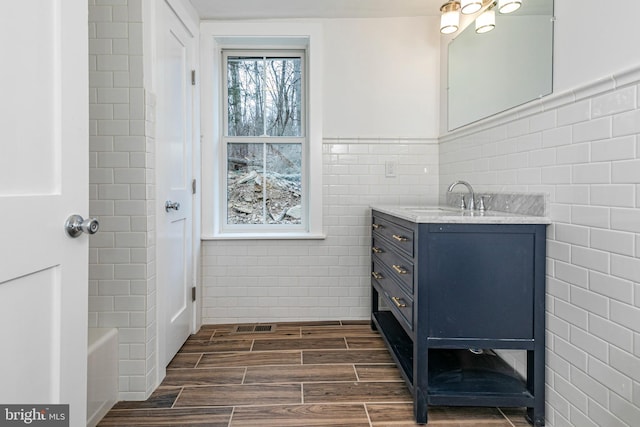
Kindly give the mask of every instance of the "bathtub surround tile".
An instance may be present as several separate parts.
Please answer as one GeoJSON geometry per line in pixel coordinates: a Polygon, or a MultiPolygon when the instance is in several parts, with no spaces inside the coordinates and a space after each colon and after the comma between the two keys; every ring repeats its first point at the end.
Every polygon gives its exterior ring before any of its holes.
{"type": "Polygon", "coordinates": [[[91,259],[90,271],[93,271],[101,295],[112,295],[111,302],[89,301],[89,319],[95,319],[95,324],[118,327],[121,346],[143,348],[144,357],[140,358],[140,352],[121,351],[120,356],[120,398],[144,399],[151,394],[155,379],[154,363],[155,339],[150,326],[155,318],[155,269],[153,255],[155,248],[149,233],[153,228],[137,226],[142,218],[146,225],[155,221],[149,203],[154,197],[152,176],[154,164],[145,157],[154,152],[153,125],[155,104],[152,95],[143,90],[142,31],[142,2],[138,0],[111,1],[90,2],[89,26],[90,30],[89,50],[90,86],[89,109],[91,136],[90,153],[90,184],[91,192],[90,215],[99,217],[102,232],[90,237],[90,249],[97,249],[97,256],[91,259]],[[129,374],[133,366],[136,372],[129,374]]]}

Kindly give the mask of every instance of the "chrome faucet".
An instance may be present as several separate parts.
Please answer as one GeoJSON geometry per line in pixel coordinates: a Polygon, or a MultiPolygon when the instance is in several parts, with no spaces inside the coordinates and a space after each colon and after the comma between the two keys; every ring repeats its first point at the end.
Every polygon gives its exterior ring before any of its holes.
{"type": "Polygon", "coordinates": [[[454,182],[449,186],[447,191],[451,193],[454,187],[460,184],[465,186],[469,193],[469,199],[468,206],[465,206],[465,202],[464,195],[462,197],[461,208],[468,207],[469,210],[475,210],[475,194],[472,186],[466,181],[459,180],[454,182]]]}

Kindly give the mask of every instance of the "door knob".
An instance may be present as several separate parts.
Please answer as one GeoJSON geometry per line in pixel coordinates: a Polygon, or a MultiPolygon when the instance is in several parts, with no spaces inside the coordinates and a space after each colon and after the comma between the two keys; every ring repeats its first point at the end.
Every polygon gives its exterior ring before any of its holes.
{"type": "Polygon", "coordinates": [[[178,211],[180,208],[180,203],[178,202],[171,202],[170,200],[165,202],[165,211],[168,212],[171,210],[173,210],[178,211]]]}
{"type": "Polygon", "coordinates": [[[84,232],[88,234],[95,234],[99,229],[99,221],[95,218],[90,218],[85,220],[79,215],[72,215],[65,221],[65,229],[67,233],[70,237],[77,237],[84,232]]]}

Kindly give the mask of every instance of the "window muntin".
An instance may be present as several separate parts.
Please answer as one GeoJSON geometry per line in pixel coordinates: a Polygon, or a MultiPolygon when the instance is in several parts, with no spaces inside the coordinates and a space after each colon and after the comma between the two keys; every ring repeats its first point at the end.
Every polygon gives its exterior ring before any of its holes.
{"type": "Polygon", "coordinates": [[[224,229],[237,231],[249,229],[255,231],[258,226],[270,231],[274,227],[299,231],[307,227],[305,183],[305,171],[307,144],[305,136],[304,51],[269,51],[255,52],[223,50],[224,90],[224,134],[222,138],[226,161],[226,211],[224,229]]]}

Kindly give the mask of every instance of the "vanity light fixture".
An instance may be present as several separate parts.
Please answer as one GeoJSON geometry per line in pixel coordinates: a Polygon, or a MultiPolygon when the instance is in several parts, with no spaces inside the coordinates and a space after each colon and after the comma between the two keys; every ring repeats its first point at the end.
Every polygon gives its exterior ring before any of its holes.
{"type": "Polygon", "coordinates": [[[481,34],[491,31],[495,28],[495,11],[492,9],[487,9],[475,19],[475,29],[476,33],[481,34]]]}
{"type": "Polygon", "coordinates": [[[483,1],[481,0],[461,0],[461,13],[466,14],[473,14],[477,12],[481,9],[483,5],[483,1]]]}
{"type": "Polygon", "coordinates": [[[494,9],[497,5],[497,10],[502,14],[512,13],[521,7],[523,0],[449,0],[440,7],[441,15],[440,33],[445,34],[452,34],[459,30],[460,13],[465,14],[474,14],[480,12],[479,16],[476,19],[476,33],[480,34],[488,32],[495,28],[495,11],[494,9]]]}
{"type": "Polygon", "coordinates": [[[520,8],[522,4],[522,0],[499,0],[498,3],[498,9],[500,13],[505,14],[511,13],[515,11],[520,8]]]}
{"type": "Polygon", "coordinates": [[[440,33],[444,34],[449,34],[453,33],[457,31],[459,27],[459,19],[460,3],[456,0],[451,0],[441,6],[440,10],[442,14],[441,15],[440,33]]]}

